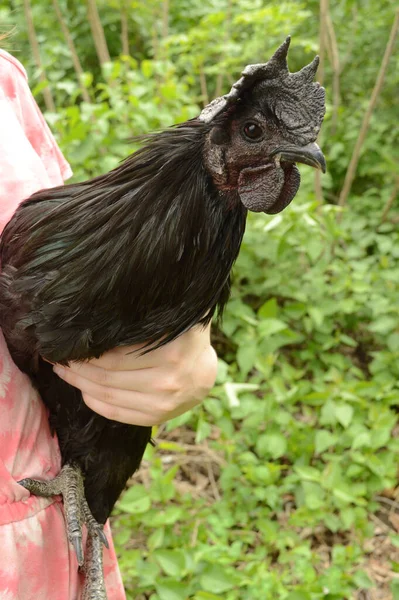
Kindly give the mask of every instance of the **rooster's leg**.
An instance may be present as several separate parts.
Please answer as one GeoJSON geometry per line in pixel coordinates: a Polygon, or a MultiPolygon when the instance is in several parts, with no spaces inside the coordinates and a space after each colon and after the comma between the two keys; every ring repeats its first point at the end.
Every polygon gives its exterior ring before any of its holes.
{"type": "Polygon", "coordinates": [[[82,600],[107,600],[107,596],[105,586],[103,572],[103,557],[102,540],[96,535],[89,535],[87,539],[85,563],[84,564],[83,570],[85,574],[85,582],[82,600]]]}
{"type": "Polygon", "coordinates": [[[78,466],[66,464],[52,481],[43,481],[27,478],[18,482],[33,494],[38,496],[47,497],[62,495],[63,499],[66,524],[68,538],[75,550],[79,567],[83,567],[86,574],[85,590],[83,600],[90,600],[94,598],[101,600],[106,599],[102,565],[102,543],[108,548],[108,542],[101,526],[93,517],[84,495],[84,486],[82,472],[78,466]],[[88,532],[86,561],[84,557],[82,539],[82,523],[86,524],[88,532]]]}

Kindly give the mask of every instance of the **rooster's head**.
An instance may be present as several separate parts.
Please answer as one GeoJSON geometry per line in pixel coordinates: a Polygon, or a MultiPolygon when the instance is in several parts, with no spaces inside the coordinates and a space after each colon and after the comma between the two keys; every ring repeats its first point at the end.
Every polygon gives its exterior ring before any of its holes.
{"type": "Polygon", "coordinates": [[[290,203],[298,191],[300,180],[300,175],[295,163],[300,162],[325,171],[325,159],[319,147],[315,142],[322,123],[325,111],[325,91],[318,82],[313,82],[319,62],[318,57],[298,72],[290,74],[287,64],[287,54],[290,42],[288,37],[267,63],[247,66],[228,94],[213,101],[203,110],[199,119],[210,126],[205,145],[205,164],[216,186],[221,190],[236,190],[244,206],[254,212],[278,213],[290,203]]]}

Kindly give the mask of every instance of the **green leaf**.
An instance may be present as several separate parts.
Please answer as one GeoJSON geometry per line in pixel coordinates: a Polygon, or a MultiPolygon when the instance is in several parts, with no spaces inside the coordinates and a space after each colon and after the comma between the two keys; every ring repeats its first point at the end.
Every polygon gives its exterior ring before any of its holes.
{"type": "Polygon", "coordinates": [[[275,459],[279,458],[285,454],[287,449],[287,442],[286,438],[282,435],[277,433],[271,433],[269,434],[263,434],[257,439],[256,446],[257,452],[261,457],[269,456],[275,459]]]}
{"type": "Polygon", "coordinates": [[[365,589],[369,589],[373,587],[373,583],[365,571],[359,570],[354,574],[353,579],[353,580],[357,587],[365,589]]]}
{"type": "Polygon", "coordinates": [[[353,417],[354,411],[353,407],[351,405],[344,403],[345,404],[340,404],[336,406],[335,411],[335,415],[338,422],[345,428],[347,428],[351,422],[353,417]]]}
{"type": "Polygon", "coordinates": [[[262,337],[266,337],[271,336],[275,334],[288,328],[287,324],[282,321],[278,319],[272,318],[267,319],[263,319],[260,323],[258,329],[259,335],[262,337]]]}
{"type": "Polygon", "coordinates": [[[163,550],[157,550],[152,554],[161,567],[166,574],[174,577],[175,578],[179,579],[183,576],[186,563],[184,553],[180,550],[163,550]]]}
{"type": "Polygon", "coordinates": [[[123,495],[121,499],[118,503],[118,508],[123,511],[131,514],[135,514],[144,513],[148,511],[150,507],[151,503],[150,497],[145,487],[139,484],[135,484],[126,491],[123,495]]]}
{"type": "Polygon", "coordinates": [[[147,541],[147,545],[150,550],[154,550],[162,546],[164,542],[165,532],[164,528],[158,526],[148,538],[147,541]]]}
{"type": "Polygon", "coordinates": [[[279,214],[274,217],[264,226],[263,231],[266,232],[270,231],[275,228],[279,226],[283,219],[283,216],[279,214]]]}
{"type": "Polygon", "coordinates": [[[311,600],[311,596],[307,592],[301,591],[297,590],[299,591],[294,591],[288,594],[289,595],[285,597],[285,600],[311,600]]]}
{"type": "Polygon", "coordinates": [[[399,600],[399,580],[395,579],[391,582],[390,587],[392,594],[392,600],[399,600]]]}
{"type": "Polygon", "coordinates": [[[152,61],[148,60],[143,60],[141,63],[141,69],[144,76],[144,77],[149,78],[152,76],[153,72],[153,68],[152,61]]]}
{"type": "Polygon", "coordinates": [[[205,569],[200,578],[200,583],[203,589],[208,592],[212,592],[218,594],[225,592],[234,588],[234,583],[231,571],[229,570],[224,570],[222,566],[218,565],[208,565],[205,569]]]}
{"type": "Polygon", "coordinates": [[[262,319],[265,319],[276,318],[278,313],[278,306],[276,298],[271,298],[266,302],[262,305],[258,311],[258,317],[262,319]]]}
{"type": "Polygon", "coordinates": [[[248,373],[254,366],[257,354],[257,347],[256,342],[249,342],[251,343],[246,343],[239,346],[236,357],[237,362],[244,377],[246,377],[248,373]]]}
{"type": "Polygon", "coordinates": [[[370,447],[371,443],[371,439],[370,432],[366,431],[363,431],[355,437],[352,443],[352,449],[355,449],[363,447],[370,447]]]}
{"type": "Polygon", "coordinates": [[[159,600],[187,600],[187,594],[188,588],[185,584],[178,582],[171,581],[169,582],[156,583],[156,590],[159,596],[159,600]]]}
{"type": "Polygon", "coordinates": [[[336,444],[338,440],[338,435],[334,434],[327,430],[320,429],[320,430],[316,432],[315,439],[315,450],[317,454],[321,454],[327,449],[336,444]]]}
{"type": "Polygon", "coordinates": [[[200,591],[195,594],[194,599],[195,600],[223,600],[222,596],[213,594],[213,593],[202,591],[200,591]]]}
{"type": "Polygon", "coordinates": [[[380,334],[385,335],[394,331],[397,329],[398,323],[398,319],[397,317],[385,315],[378,318],[369,325],[369,329],[374,332],[380,334]]]}
{"type": "Polygon", "coordinates": [[[304,489],[305,505],[311,510],[315,510],[319,509],[323,506],[324,502],[324,492],[321,487],[317,484],[312,482],[307,481],[302,482],[303,491],[304,489]]]}
{"type": "Polygon", "coordinates": [[[320,482],[322,477],[322,473],[313,467],[307,466],[303,466],[295,465],[294,468],[295,472],[299,475],[301,479],[308,480],[306,481],[320,482]]]}
{"type": "Polygon", "coordinates": [[[324,314],[321,309],[315,306],[309,308],[308,312],[316,326],[319,327],[322,325],[324,318],[324,314]]]}
{"type": "Polygon", "coordinates": [[[332,491],[333,495],[339,500],[347,504],[352,503],[360,505],[364,505],[365,501],[361,498],[358,497],[351,493],[350,488],[342,485],[341,487],[334,487],[332,491]]]}

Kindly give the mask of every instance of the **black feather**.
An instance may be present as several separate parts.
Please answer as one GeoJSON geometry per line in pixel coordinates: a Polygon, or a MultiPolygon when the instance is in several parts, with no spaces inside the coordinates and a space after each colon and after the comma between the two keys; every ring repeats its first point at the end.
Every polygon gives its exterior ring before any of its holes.
{"type": "Polygon", "coordinates": [[[137,469],[151,434],[150,428],[125,425],[109,421],[93,412],[83,403],[80,392],[59,379],[43,359],[61,363],[97,357],[114,347],[135,344],[160,345],[169,342],[196,324],[209,322],[218,306],[221,311],[229,295],[229,275],[240,246],[245,227],[246,212],[235,191],[219,192],[203,164],[204,142],[210,126],[195,120],[148,138],[144,147],[111,172],[87,182],[41,191],[22,203],[1,237],[0,322],[14,359],[20,368],[31,376],[50,411],[52,426],[57,433],[64,462],[78,461],[86,476],[86,496],[95,518],[104,523],[130,475],[137,469]]]}

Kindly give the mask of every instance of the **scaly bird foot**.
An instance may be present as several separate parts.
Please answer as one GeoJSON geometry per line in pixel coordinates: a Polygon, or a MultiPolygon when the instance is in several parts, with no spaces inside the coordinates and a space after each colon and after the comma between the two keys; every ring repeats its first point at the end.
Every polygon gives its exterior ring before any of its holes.
{"type": "Polygon", "coordinates": [[[43,481],[27,478],[17,482],[36,496],[51,497],[57,495],[62,495],[63,499],[68,538],[75,550],[79,567],[84,569],[86,577],[83,600],[106,600],[106,596],[102,564],[102,543],[108,548],[108,542],[101,526],[93,517],[84,495],[84,482],[82,472],[78,466],[66,464],[52,481],[43,481]],[[88,532],[86,561],[84,559],[82,536],[82,523],[86,524],[88,532]]]}
{"type": "Polygon", "coordinates": [[[103,572],[103,556],[102,541],[98,536],[88,535],[86,547],[86,555],[83,570],[85,574],[85,581],[82,600],[107,600],[107,596],[106,591],[103,572]]]}

